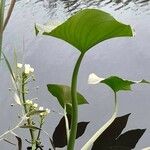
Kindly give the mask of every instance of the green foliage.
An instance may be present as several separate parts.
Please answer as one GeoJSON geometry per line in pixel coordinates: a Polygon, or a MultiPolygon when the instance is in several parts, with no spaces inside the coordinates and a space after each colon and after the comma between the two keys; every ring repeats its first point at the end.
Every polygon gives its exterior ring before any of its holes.
{"type": "MultiPolygon", "coordinates": [[[[57,27],[53,30],[49,32],[44,32],[44,35],[49,35],[54,37],[59,38],[69,43],[75,47],[82,53],[84,53],[90,49],[90,48],[103,41],[112,38],[126,36],[132,36],[132,31],[130,26],[128,25],[123,24],[114,19],[111,15],[103,11],[95,9],[86,9],[81,11],[80,11],[71,17],[66,21],[64,23],[57,27]]],[[[38,32],[37,27],[36,29],[36,35],[38,32]]]]}
{"type": "MultiPolygon", "coordinates": [[[[48,84],[47,86],[48,90],[52,95],[56,97],[59,103],[63,108],[66,107],[66,110],[69,115],[71,113],[72,101],[71,92],[71,88],[69,86],[56,84],[48,84]]],[[[88,103],[84,97],[83,97],[78,91],[77,96],[78,105],[87,104],[88,104],[88,103]]]]}
{"type": "Polygon", "coordinates": [[[119,77],[115,76],[110,76],[112,77],[109,77],[99,82],[102,83],[103,83],[110,87],[114,92],[117,92],[123,90],[131,90],[131,86],[132,84],[145,83],[149,83],[149,82],[145,80],[137,81],[125,80],[119,77]]]}

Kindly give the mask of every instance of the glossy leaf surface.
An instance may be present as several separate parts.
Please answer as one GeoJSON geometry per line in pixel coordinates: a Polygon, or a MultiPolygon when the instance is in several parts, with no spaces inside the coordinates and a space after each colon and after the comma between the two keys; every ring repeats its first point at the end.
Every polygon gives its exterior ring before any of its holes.
{"type": "MultiPolygon", "coordinates": [[[[81,11],[80,11],[75,14],[62,24],[57,27],[51,31],[49,32],[44,32],[45,35],[49,35],[54,37],[59,38],[69,43],[73,46],[77,48],[81,53],[84,53],[92,47],[101,42],[108,39],[117,37],[128,36],[132,36],[132,31],[130,26],[128,25],[123,24],[114,19],[111,15],[103,11],[96,9],[86,9],[81,11]]],[[[36,29],[36,33],[38,33],[37,28],[36,29]]]]}
{"type": "MultiPolygon", "coordinates": [[[[72,101],[71,96],[71,88],[68,86],[64,85],[52,84],[48,84],[47,87],[48,87],[48,91],[55,97],[56,97],[62,107],[64,108],[66,104],[67,109],[67,113],[70,114],[71,112],[72,101]]],[[[88,104],[88,103],[84,97],[79,93],[77,93],[78,106],[79,105],[84,104],[88,104]]]]}

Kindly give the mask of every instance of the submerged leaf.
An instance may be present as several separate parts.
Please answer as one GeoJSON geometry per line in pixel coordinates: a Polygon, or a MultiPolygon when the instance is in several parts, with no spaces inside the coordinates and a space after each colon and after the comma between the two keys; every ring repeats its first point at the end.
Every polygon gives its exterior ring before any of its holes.
{"type": "Polygon", "coordinates": [[[125,115],[120,117],[117,117],[111,125],[104,131],[94,143],[92,150],[97,150],[99,148],[103,150],[106,147],[112,144],[112,146],[115,140],[121,133],[126,126],[128,119],[130,114],[125,115]]]}
{"type": "Polygon", "coordinates": [[[122,134],[121,134],[123,130],[126,126],[128,120],[129,114],[119,117],[117,117],[111,125],[102,133],[94,143],[92,149],[93,150],[130,150],[134,148],[141,137],[145,131],[145,129],[141,129],[131,130],[126,132],[122,134]]]}
{"type": "Polygon", "coordinates": [[[124,133],[117,138],[116,143],[117,146],[122,146],[131,148],[131,149],[135,148],[135,147],[137,143],[144,133],[145,131],[145,129],[134,129],[136,130],[131,130],[124,133]]]}
{"type": "MultiPolygon", "coordinates": [[[[48,91],[54,96],[57,98],[60,104],[64,109],[65,105],[67,108],[67,113],[70,114],[71,112],[72,103],[71,94],[71,88],[68,86],[64,85],[52,84],[48,84],[47,87],[48,87],[48,91]]],[[[88,104],[88,103],[84,97],[79,93],[77,93],[78,106],[79,105],[84,104],[88,104]]]]}
{"type": "Polygon", "coordinates": [[[116,20],[109,14],[103,11],[96,9],[86,9],[81,11],[80,11],[75,14],[62,24],[57,27],[51,31],[51,30],[44,33],[44,35],[49,35],[54,37],[59,38],[69,43],[75,47],[82,53],[84,53],[90,49],[90,48],[103,41],[112,38],[126,36],[132,36],[132,31],[130,26],[119,22],[116,20]]]}
{"type": "MultiPolygon", "coordinates": [[[[63,117],[60,121],[56,128],[55,129],[54,133],[53,134],[53,141],[54,147],[58,147],[61,148],[67,145],[67,138],[66,131],[65,118],[63,117]]],[[[79,122],[77,126],[77,132],[76,139],[83,135],[89,122],[79,122]]],[[[71,116],[69,115],[67,115],[69,124],[69,128],[71,124],[71,116]]]]}

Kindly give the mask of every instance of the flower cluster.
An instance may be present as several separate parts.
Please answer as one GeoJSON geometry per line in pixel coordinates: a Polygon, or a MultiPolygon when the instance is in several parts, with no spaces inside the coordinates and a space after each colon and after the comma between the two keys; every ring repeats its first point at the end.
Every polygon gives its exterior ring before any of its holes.
{"type": "Polygon", "coordinates": [[[40,113],[40,116],[46,116],[50,113],[50,109],[46,108],[45,110],[43,107],[40,106],[38,109],[38,104],[37,103],[33,103],[33,101],[31,100],[26,100],[26,105],[30,107],[32,111],[33,110],[35,110],[44,111],[40,113]]]}
{"type": "Polygon", "coordinates": [[[24,73],[27,75],[34,72],[34,68],[31,67],[30,64],[25,64],[23,67],[23,64],[19,63],[17,63],[17,68],[22,69],[24,66],[24,73]]]}

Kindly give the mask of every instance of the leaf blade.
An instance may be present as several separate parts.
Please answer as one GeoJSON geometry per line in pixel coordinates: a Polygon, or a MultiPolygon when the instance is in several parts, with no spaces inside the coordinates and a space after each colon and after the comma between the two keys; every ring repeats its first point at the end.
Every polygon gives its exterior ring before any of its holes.
{"type": "Polygon", "coordinates": [[[56,28],[49,32],[45,32],[44,35],[47,35],[62,39],[78,49],[81,53],[84,53],[97,44],[105,40],[112,38],[126,36],[132,36],[132,31],[130,26],[128,25],[123,24],[119,22],[115,19],[109,14],[103,11],[96,9],[87,9],[80,11],[75,14],[62,24],[57,27],[56,28]]]}

